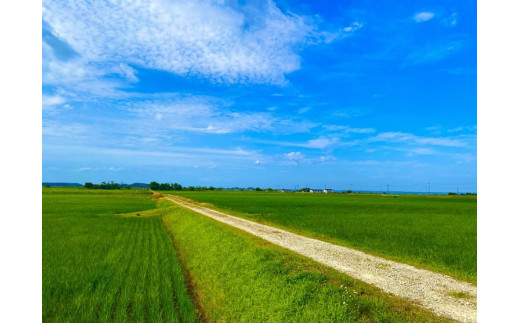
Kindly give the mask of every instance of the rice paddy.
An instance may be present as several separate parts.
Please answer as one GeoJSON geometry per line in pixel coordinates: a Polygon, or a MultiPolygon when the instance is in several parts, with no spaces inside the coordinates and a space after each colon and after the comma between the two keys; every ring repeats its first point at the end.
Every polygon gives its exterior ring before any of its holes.
{"type": "Polygon", "coordinates": [[[477,277],[477,196],[438,196],[405,195],[393,196],[366,194],[329,194],[205,191],[198,192],[174,191],[173,194],[211,204],[218,209],[231,214],[262,223],[280,227],[290,231],[364,251],[379,256],[447,274],[476,284],[477,277]]]}
{"type": "Polygon", "coordinates": [[[193,322],[197,320],[192,302],[188,294],[182,270],[175,251],[159,216],[138,217],[137,213],[151,212],[156,206],[156,202],[147,191],[90,191],[79,189],[43,189],[42,250],[42,322],[193,322]],[[115,214],[133,212],[120,217],[115,214]]]}

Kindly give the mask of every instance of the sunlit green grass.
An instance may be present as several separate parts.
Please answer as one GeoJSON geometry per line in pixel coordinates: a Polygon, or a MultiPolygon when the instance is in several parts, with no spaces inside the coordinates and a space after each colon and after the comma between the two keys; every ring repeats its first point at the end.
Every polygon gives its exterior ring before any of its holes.
{"type": "Polygon", "coordinates": [[[178,253],[190,275],[191,286],[204,321],[215,322],[411,322],[450,321],[445,319],[441,319],[405,301],[381,292],[377,289],[320,265],[313,261],[273,245],[261,239],[183,208],[176,207],[171,213],[163,217],[164,224],[171,232],[178,253]]]}
{"type": "Polygon", "coordinates": [[[401,195],[397,196],[371,195],[292,193],[206,191],[198,192],[176,191],[170,193],[212,204],[220,209],[248,219],[284,228],[291,231],[365,251],[377,255],[451,275],[457,278],[476,283],[477,279],[477,200],[475,196],[435,196],[401,195]]]}
{"type": "Polygon", "coordinates": [[[160,217],[162,213],[158,210],[157,216],[138,217],[134,216],[116,216],[115,213],[142,212],[156,208],[156,203],[149,192],[128,190],[116,191],[97,191],[81,189],[43,189],[42,204],[42,322],[196,322],[194,308],[188,295],[181,266],[160,217]]]}

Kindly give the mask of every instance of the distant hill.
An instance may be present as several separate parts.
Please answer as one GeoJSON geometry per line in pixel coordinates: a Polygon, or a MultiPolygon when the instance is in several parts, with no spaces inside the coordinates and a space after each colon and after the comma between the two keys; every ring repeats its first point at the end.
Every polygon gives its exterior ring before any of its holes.
{"type": "Polygon", "coordinates": [[[58,183],[44,182],[43,181],[42,186],[59,187],[83,187],[83,185],[78,183],[58,183]]]}

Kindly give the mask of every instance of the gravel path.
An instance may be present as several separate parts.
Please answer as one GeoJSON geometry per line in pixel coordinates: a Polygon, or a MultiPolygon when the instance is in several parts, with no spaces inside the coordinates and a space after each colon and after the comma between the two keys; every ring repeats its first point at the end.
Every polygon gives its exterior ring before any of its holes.
{"type": "Polygon", "coordinates": [[[477,322],[477,287],[472,284],[456,280],[448,276],[370,255],[353,249],[306,237],[276,228],[243,219],[201,206],[190,200],[167,194],[166,198],[181,206],[219,221],[243,230],[282,247],[293,251],[360,280],[373,285],[384,291],[410,300],[414,303],[424,307],[439,315],[463,322],[477,322]],[[449,295],[460,293],[466,297],[460,299],[449,295]]]}

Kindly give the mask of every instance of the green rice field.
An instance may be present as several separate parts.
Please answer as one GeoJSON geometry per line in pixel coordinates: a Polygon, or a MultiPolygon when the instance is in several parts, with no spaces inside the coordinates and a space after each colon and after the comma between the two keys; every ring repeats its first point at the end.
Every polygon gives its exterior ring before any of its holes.
{"type": "Polygon", "coordinates": [[[247,219],[283,228],[290,231],[354,248],[376,255],[403,262],[450,275],[477,284],[477,196],[406,195],[346,194],[280,193],[236,191],[175,191],[170,193],[210,204],[218,209],[247,219]]]}
{"type": "Polygon", "coordinates": [[[80,189],[43,188],[42,201],[42,322],[197,322],[193,304],[188,294],[181,266],[170,239],[161,221],[161,209],[155,210],[157,203],[148,191],[96,191],[80,189]],[[128,212],[141,212],[142,218],[131,214],[125,216],[114,215],[128,212]]]}
{"type": "MultiPolygon", "coordinates": [[[[42,188],[42,322],[411,322],[449,322],[403,299],[389,295],[376,288],[244,232],[180,207],[147,190],[94,190],[70,188],[42,188]]],[[[237,204],[236,197],[255,204],[260,209],[288,197],[282,194],[201,192],[195,196],[227,200],[237,204]]],[[[338,198],[320,196],[321,207],[326,208],[338,198]]],[[[253,218],[262,218],[260,211],[249,215],[244,212],[242,216],[253,218]]],[[[300,199],[294,195],[288,199],[300,199]]]]}

